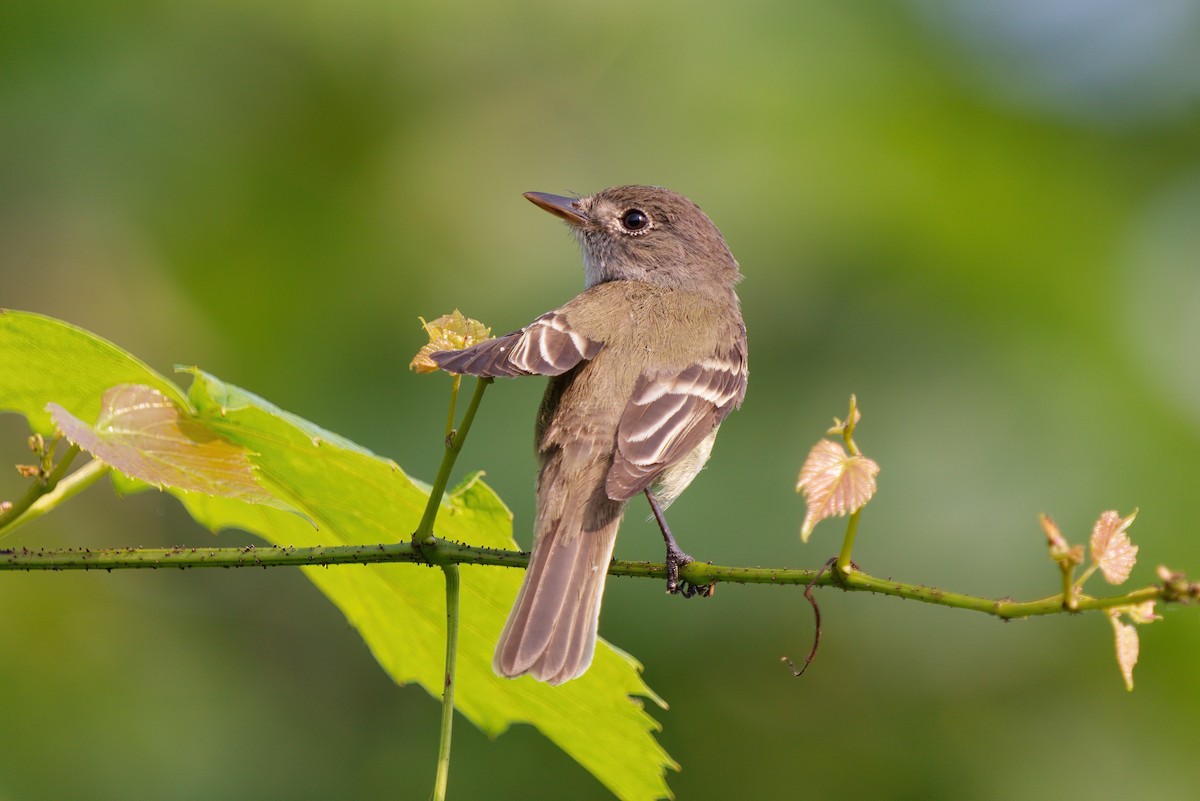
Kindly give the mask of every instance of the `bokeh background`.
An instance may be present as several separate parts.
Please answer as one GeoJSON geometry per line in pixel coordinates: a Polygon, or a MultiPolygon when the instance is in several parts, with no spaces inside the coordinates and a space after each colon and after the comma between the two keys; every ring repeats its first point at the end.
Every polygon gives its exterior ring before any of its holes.
{"type": "MultiPolygon", "coordinates": [[[[1142,510],[1131,532],[1142,553],[1132,583],[1149,583],[1159,562],[1200,575],[1200,256],[1200,6],[1188,0],[926,1],[562,2],[22,2],[0,3],[0,305],[52,314],[108,337],[163,371],[194,363],[432,478],[439,459],[447,381],[406,370],[426,318],[457,308],[507,332],[580,290],[579,257],[562,226],[521,199],[523,190],[585,193],[623,182],[664,184],[692,196],[719,224],[742,265],[753,378],[745,405],[725,426],[710,467],[672,510],[672,525],[692,554],[723,563],[814,567],[838,550],[840,525],[824,523],[807,547],[796,536],[804,509],[792,486],[804,454],[855,391],[866,414],[857,440],[882,466],[879,495],[863,516],[855,559],[874,573],[992,596],[1040,597],[1056,590],[1036,513],[1049,512],[1076,542],[1103,509],[1142,510]]],[[[679,798],[993,799],[1184,794],[1195,787],[1200,703],[1200,612],[1173,608],[1143,634],[1136,692],[1123,690],[1107,621],[1098,615],[1010,623],[894,599],[822,591],[825,632],[818,662],[797,681],[778,660],[807,652],[812,616],[797,589],[723,586],[712,600],[667,599],[656,582],[613,580],[601,633],[645,662],[646,680],[670,701],[660,738],[684,769],[669,779],[679,798]]],[[[432,785],[438,707],[421,689],[393,687],[341,616],[296,571],[0,575],[0,799],[421,799],[432,785]]],[[[600,799],[604,788],[526,726],[491,741],[463,723],[457,727],[450,789],[455,798],[600,799]]],[[[103,485],[5,541],[5,546],[235,544],[248,536],[201,531],[163,494],[119,498],[103,485]]],[[[506,381],[490,392],[458,472],[480,468],[513,509],[518,539],[527,543],[533,496],[532,420],[542,381],[506,381]]],[[[635,508],[617,549],[626,558],[661,558],[659,535],[635,508]]],[[[26,462],[23,420],[0,418],[0,463],[26,462]]],[[[22,482],[2,471],[0,498],[18,495],[22,482]]]]}

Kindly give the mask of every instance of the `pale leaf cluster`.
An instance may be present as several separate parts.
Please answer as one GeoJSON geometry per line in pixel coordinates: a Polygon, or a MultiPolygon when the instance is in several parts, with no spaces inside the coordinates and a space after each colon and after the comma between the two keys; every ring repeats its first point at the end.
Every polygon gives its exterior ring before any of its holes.
{"type": "MultiPolygon", "coordinates": [[[[1127,531],[1138,514],[1136,509],[1124,518],[1115,510],[1104,511],[1094,524],[1089,542],[1091,564],[1079,579],[1072,583],[1069,578],[1077,566],[1082,564],[1084,557],[1084,545],[1070,545],[1057,526],[1048,516],[1042,515],[1041,522],[1046,535],[1051,559],[1058,563],[1070,585],[1069,592],[1077,595],[1088,578],[1098,570],[1110,584],[1119,585],[1128,579],[1136,563],[1138,547],[1132,544],[1127,531]]],[[[1150,623],[1162,618],[1154,613],[1154,600],[1139,604],[1114,607],[1108,610],[1108,618],[1113,628],[1117,662],[1127,689],[1133,690],[1133,670],[1139,658],[1139,640],[1136,626],[1150,623]]]]}
{"type": "Polygon", "coordinates": [[[492,338],[490,332],[490,328],[478,321],[464,316],[457,308],[451,314],[441,316],[427,323],[422,317],[421,322],[429,337],[429,342],[420,349],[409,364],[410,369],[420,374],[434,372],[441,368],[430,357],[436,352],[459,350],[492,338]]]}

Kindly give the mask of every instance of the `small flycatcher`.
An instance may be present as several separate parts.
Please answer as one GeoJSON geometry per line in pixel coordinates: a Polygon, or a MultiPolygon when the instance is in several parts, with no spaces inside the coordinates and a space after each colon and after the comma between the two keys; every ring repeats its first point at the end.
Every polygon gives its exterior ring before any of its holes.
{"type": "Polygon", "coordinates": [[[734,287],[742,277],[737,263],[713,222],[688,198],[659,187],[621,186],[578,199],[531,192],[524,197],[566,221],[582,247],[587,289],[574,299],[511,334],[458,351],[433,354],[434,361],[450,372],[490,377],[551,376],[537,417],[535,441],[539,464],[535,537],[527,573],[496,648],[493,667],[500,676],[529,675],[555,685],[583,674],[592,662],[605,580],[626,502],[644,492],[667,541],[668,591],[677,591],[679,568],[691,560],[675,543],[661,513],[692,481],[708,459],[721,421],[743,401],[748,378],[746,333],[734,287]]]}

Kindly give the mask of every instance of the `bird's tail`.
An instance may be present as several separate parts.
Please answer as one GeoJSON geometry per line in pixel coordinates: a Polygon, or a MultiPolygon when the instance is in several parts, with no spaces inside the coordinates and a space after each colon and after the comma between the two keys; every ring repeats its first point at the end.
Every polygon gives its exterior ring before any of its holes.
{"type": "Polygon", "coordinates": [[[606,577],[624,505],[604,498],[599,504],[567,504],[568,514],[547,520],[544,508],[539,509],[538,530],[526,575],[497,645],[492,668],[499,675],[512,678],[528,673],[537,679],[555,685],[580,676],[591,664],[595,648],[598,621],[606,577]]]}

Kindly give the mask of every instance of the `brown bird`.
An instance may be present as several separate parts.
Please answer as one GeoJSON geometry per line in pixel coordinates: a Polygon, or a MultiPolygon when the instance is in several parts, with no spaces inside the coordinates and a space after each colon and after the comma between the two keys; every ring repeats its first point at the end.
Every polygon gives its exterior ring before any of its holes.
{"type": "Polygon", "coordinates": [[[668,591],[679,590],[678,569],[692,559],[677,547],[661,513],[691,482],[709,458],[720,422],[743,401],[748,378],[746,333],[734,287],[742,275],[720,232],[700,208],[682,195],[654,186],[621,186],[578,199],[531,192],[524,197],[565,220],[582,247],[587,290],[559,308],[545,314],[517,332],[458,351],[434,354],[434,361],[449,372],[492,377],[551,375],[537,418],[535,440],[540,466],[534,543],[527,573],[496,649],[493,666],[497,674],[512,678],[526,673],[555,685],[583,674],[592,661],[605,579],[625,503],[644,491],[667,542],[668,591]]]}

